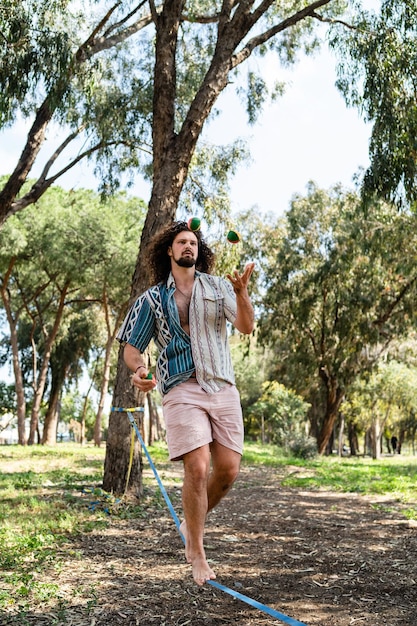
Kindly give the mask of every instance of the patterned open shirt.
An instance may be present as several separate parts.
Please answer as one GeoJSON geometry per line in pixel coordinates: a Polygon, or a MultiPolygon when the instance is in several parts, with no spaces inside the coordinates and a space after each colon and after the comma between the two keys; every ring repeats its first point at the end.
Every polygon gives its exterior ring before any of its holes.
{"type": "Polygon", "coordinates": [[[116,338],[123,343],[129,343],[143,353],[153,338],[159,353],[156,368],[156,376],[159,390],[163,396],[176,385],[195,375],[200,386],[208,393],[218,392],[226,383],[235,383],[228,338],[228,322],[233,324],[237,316],[236,298],[231,284],[225,279],[196,271],[189,311],[190,336],[181,327],[178,310],[174,296],[175,282],[171,273],[166,284],[161,283],[149,289],[138,298],[129,311],[116,338]]]}

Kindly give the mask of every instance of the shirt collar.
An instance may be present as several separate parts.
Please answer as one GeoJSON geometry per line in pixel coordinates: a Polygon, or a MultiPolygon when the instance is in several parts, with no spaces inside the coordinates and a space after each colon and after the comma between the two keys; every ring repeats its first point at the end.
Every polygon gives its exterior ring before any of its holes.
{"type": "MultiPolygon", "coordinates": [[[[174,289],[175,287],[175,281],[171,271],[170,273],[167,280],[166,285],[168,289],[174,289]]],[[[201,272],[200,272],[197,270],[195,270],[195,278],[200,276],[201,272]]]]}

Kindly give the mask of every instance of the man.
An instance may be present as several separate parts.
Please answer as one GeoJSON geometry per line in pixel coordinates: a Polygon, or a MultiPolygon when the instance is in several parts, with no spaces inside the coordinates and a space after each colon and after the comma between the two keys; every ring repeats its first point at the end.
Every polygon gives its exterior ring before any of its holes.
{"type": "Polygon", "coordinates": [[[175,222],[154,238],[149,251],[149,263],[156,284],[139,297],[128,314],[118,335],[120,341],[125,342],[124,361],[133,373],[132,384],[144,393],[155,388],[155,380],[147,378],[148,370],[143,353],[153,338],[159,353],[156,368],[157,385],[163,399],[163,409],[170,460],[183,460],[184,476],[182,495],[184,518],[180,530],[185,540],[186,559],[192,566],[193,578],[199,586],[216,576],[207,561],[203,544],[204,527],[207,514],[227,493],[238,475],[243,447],[243,423],[239,395],[235,386],[227,333],[227,322],[231,322],[239,332],[250,334],[254,327],[254,312],[248,293],[248,283],[254,268],[254,263],[247,264],[242,274],[235,270],[233,275],[227,275],[228,280],[210,275],[214,260],[214,255],[203,239],[200,231],[192,232],[185,222],[175,222]]]}

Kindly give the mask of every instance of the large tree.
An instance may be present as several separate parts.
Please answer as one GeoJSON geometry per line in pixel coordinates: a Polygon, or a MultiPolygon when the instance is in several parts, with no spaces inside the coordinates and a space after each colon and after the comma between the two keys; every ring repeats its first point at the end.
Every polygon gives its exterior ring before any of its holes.
{"type": "Polygon", "coordinates": [[[275,349],[276,374],[314,404],[311,396],[319,380],[324,407],[316,434],[320,453],[326,451],[341,404],[350,386],[360,374],[372,368],[394,339],[406,337],[415,324],[413,312],[417,304],[417,276],[415,257],[417,217],[408,211],[400,212],[395,206],[376,201],[369,212],[364,210],[357,196],[337,188],[325,193],[311,184],[307,196],[294,199],[284,222],[265,240],[263,247],[268,255],[271,245],[276,252],[266,268],[264,311],[261,321],[261,339],[275,349]]]}

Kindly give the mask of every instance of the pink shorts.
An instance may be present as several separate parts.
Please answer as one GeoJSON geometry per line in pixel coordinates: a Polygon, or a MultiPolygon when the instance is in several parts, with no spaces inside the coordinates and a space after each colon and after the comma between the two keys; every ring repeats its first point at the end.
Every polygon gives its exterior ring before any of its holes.
{"type": "Polygon", "coordinates": [[[244,433],[242,413],[239,392],[234,385],[228,384],[218,392],[209,394],[202,389],[194,377],[176,386],[165,395],[162,402],[170,460],[180,460],[184,454],[212,442],[214,440],[228,448],[242,454],[244,433]]]}

